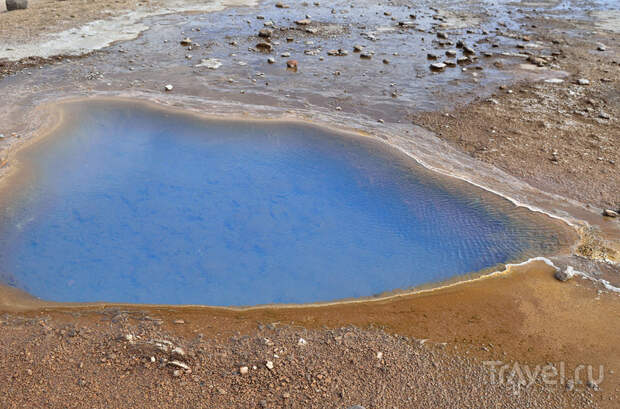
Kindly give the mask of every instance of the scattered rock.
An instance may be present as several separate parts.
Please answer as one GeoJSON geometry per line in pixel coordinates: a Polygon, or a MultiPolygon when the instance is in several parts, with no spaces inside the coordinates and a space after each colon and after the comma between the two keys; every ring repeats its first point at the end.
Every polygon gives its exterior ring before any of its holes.
{"type": "Polygon", "coordinates": [[[6,7],[7,11],[12,11],[16,10],[25,9],[28,7],[28,0],[6,0],[6,7]]]}
{"type": "Polygon", "coordinates": [[[457,53],[457,51],[455,50],[448,50],[445,52],[446,56],[451,57],[456,57],[457,53]]]}
{"type": "Polygon", "coordinates": [[[288,68],[295,69],[295,71],[298,67],[298,62],[295,60],[288,60],[286,63],[288,68]]]}
{"type": "Polygon", "coordinates": [[[446,64],[444,63],[438,62],[430,65],[430,69],[434,71],[442,71],[446,68],[446,64]]]}
{"type": "Polygon", "coordinates": [[[277,8],[288,9],[290,6],[286,4],[279,2],[275,4],[276,9],[277,8]]]}
{"type": "Polygon", "coordinates": [[[192,42],[191,38],[187,37],[180,41],[180,44],[184,46],[189,46],[193,43],[192,42]]]}
{"type": "Polygon", "coordinates": [[[370,59],[372,58],[372,54],[368,52],[364,52],[360,53],[360,58],[363,59],[370,59]]]}
{"type": "Polygon", "coordinates": [[[295,24],[300,25],[308,25],[312,22],[311,21],[310,19],[303,19],[295,21],[295,24]]]}
{"type": "Polygon", "coordinates": [[[438,58],[438,56],[437,55],[432,53],[428,53],[427,55],[427,59],[430,60],[437,60],[438,58]]]}
{"type": "Polygon", "coordinates": [[[577,80],[577,84],[580,85],[585,86],[590,84],[590,82],[589,80],[584,78],[581,78],[577,80]]]}
{"type": "Polygon", "coordinates": [[[299,338],[297,345],[299,346],[303,346],[307,345],[307,341],[303,338],[299,338]]]}
{"type": "Polygon", "coordinates": [[[169,361],[168,364],[169,365],[185,370],[190,370],[190,367],[186,364],[180,361],[176,360],[171,360],[173,361],[169,361]]]}
{"type": "Polygon", "coordinates": [[[241,368],[240,366],[239,372],[241,375],[245,375],[248,374],[249,370],[250,369],[246,366],[242,366],[241,368]]]}
{"type": "Polygon", "coordinates": [[[265,365],[269,370],[273,370],[274,366],[273,362],[271,361],[266,361],[265,365]]]}
{"type": "Polygon", "coordinates": [[[354,52],[359,52],[363,51],[363,46],[359,45],[354,45],[353,50],[354,48],[354,52]]]}
{"type": "Polygon", "coordinates": [[[269,64],[273,64],[275,63],[275,59],[273,57],[269,57],[267,60],[267,61],[269,64]]]}
{"type": "Polygon", "coordinates": [[[616,211],[609,209],[604,209],[602,214],[606,217],[615,218],[619,216],[619,213],[616,211]]]}
{"type": "Polygon", "coordinates": [[[168,84],[164,86],[165,91],[169,91],[168,92],[173,90],[173,85],[169,84],[168,84]]]}

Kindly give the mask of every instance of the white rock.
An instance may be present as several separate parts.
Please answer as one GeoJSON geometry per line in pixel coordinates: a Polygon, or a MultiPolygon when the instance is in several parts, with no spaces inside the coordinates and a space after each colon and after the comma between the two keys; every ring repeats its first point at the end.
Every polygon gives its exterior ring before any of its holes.
{"type": "Polygon", "coordinates": [[[307,345],[307,341],[303,338],[299,338],[298,342],[298,346],[303,346],[307,345]]]}
{"type": "Polygon", "coordinates": [[[584,78],[579,78],[577,82],[578,84],[583,86],[591,84],[589,80],[584,78]]]}
{"type": "Polygon", "coordinates": [[[241,368],[240,366],[239,373],[242,375],[244,375],[248,373],[249,372],[249,368],[246,366],[242,366],[241,368]]]}
{"type": "Polygon", "coordinates": [[[190,370],[190,367],[186,364],[182,362],[175,360],[167,362],[169,365],[173,366],[186,370],[190,370]]]}
{"type": "Polygon", "coordinates": [[[166,92],[167,90],[168,92],[173,90],[173,85],[169,84],[167,84],[167,86],[166,84],[164,88],[166,92]]]}
{"type": "Polygon", "coordinates": [[[201,59],[200,63],[195,66],[198,67],[204,67],[206,68],[215,70],[222,66],[221,60],[213,58],[209,58],[207,59],[201,59]]]}
{"type": "Polygon", "coordinates": [[[377,352],[376,356],[378,360],[382,360],[383,358],[383,352],[379,351],[380,352],[377,352]]]}
{"type": "Polygon", "coordinates": [[[266,361],[265,365],[269,370],[273,370],[274,366],[273,362],[271,361],[266,361]]]}

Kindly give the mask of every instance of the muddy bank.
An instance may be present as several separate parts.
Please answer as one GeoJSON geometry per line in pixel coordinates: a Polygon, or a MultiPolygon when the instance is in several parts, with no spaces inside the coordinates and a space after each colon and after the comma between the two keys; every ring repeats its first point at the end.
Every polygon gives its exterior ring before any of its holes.
{"type": "Polygon", "coordinates": [[[293,308],[261,308],[238,311],[221,308],[106,306],[44,308],[2,315],[2,340],[0,378],[9,386],[0,397],[10,408],[47,399],[56,408],[72,394],[74,407],[85,407],[90,402],[139,401],[147,389],[161,405],[202,400],[214,405],[230,402],[234,406],[250,403],[259,407],[264,400],[268,407],[323,407],[327,402],[335,408],[356,404],[380,408],[396,404],[403,407],[473,405],[482,397],[500,407],[616,407],[620,388],[618,350],[615,341],[618,309],[617,295],[599,292],[585,281],[557,282],[550,267],[540,262],[496,278],[464,284],[432,292],[376,302],[293,308]],[[490,375],[482,362],[491,360],[530,366],[563,363],[569,375],[578,364],[604,366],[604,378],[597,392],[583,384],[569,391],[565,385],[535,384],[513,395],[513,385],[489,385],[490,375]],[[162,351],[156,344],[163,339],[183,348],[185,355],[162,351]],[[185,362],[191,371],[164,360],[185,362]],[[28,389],[40,391],[34,395],[21,393],[28,389]],[[248,366],[248,374],[239,374],[242,366],[248,366]],[[308,345],[298,345],[301,337],[308,345]],[[274,363],[270,371],[267,361],[274,363]]]}

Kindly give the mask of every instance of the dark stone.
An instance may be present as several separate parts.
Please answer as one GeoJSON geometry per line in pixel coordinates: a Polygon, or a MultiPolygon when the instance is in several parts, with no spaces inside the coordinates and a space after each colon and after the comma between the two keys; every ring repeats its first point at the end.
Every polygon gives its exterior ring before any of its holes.
{"type": "Polygon", "coordinates": [[[28,0],[6,0],[6,5],[7,11],[19,10],[20,9],[26,9],[28,6],[28,0]]]}

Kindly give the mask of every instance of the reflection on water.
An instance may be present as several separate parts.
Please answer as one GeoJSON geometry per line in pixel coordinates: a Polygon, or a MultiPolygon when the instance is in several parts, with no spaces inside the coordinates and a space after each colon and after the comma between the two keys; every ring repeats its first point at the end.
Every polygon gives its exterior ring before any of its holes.
{"type": "Polygon", "coordinates": [[[503,200],[466,184],[434,176],[405,157],[369,140],[338,135],[307,125],[202,120],[122,102],[92,102],[68,109],[69,121],[53,135],[24,151],[22,159],[30,171],[20,173],[3,203],[0,218],[0,264],[14,285],[47,300],[229,305],[241,305],[277,302],[309,302],[361,296],[443,280],[509,260],[557,248],[560,239],[556,231],[503,200]]]}

